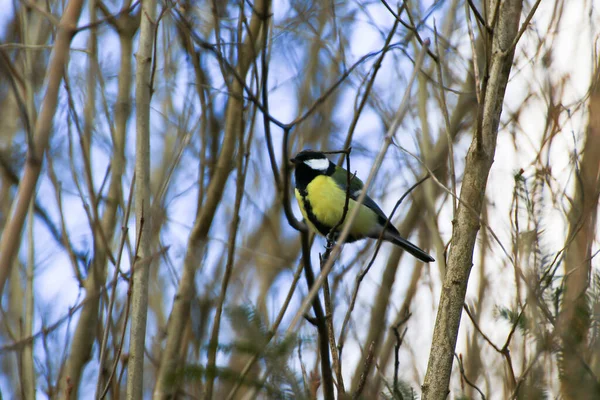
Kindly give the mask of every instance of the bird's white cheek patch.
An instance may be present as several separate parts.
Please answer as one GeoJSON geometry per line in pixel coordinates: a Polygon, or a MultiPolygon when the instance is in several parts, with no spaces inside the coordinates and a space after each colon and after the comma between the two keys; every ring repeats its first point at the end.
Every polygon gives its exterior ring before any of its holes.
{"type": "Polygon", "coordinates": [[[321,171],[325,171],[328,169],[329,165],[329,160],[327,159],[309,159],[311,160],[306,160],[304,163],[312,169],[321,171]]]}

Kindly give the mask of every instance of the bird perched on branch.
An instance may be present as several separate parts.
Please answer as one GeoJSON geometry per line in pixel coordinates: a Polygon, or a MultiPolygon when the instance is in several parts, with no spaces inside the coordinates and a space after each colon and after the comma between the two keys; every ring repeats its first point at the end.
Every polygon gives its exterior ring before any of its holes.
{"type": "MultiPolygon", "coordinates": [[[[311,229],[324,236],[328,235],[333,228],[337,227],[334,234],[339,234],[343,228],[343,224],[339,224],[343,216],[347,219],[356,205],[363,188],[363,182],[354,175],[348,176],[348,172],[344,168],[338,167],[328,159],[323,152],[304,150],[291,159],[295,166],[295,195],[304,218],[311,229]],[[344,211],[347,194],[349,198],[348,208],[344,216],[344,211]],[[348,188],[348,178],[351,182],[348,188]]],[[[352,242],[365,238],[379,238],[381,234],[382,239],[399,246],[423,262],[430,262],[435,261],[431,256],[407,240],[401,237],[396,228],[389,222],[386,227],[387,217],[380,208],[369,196],[365,196],[364,200],[350,230],[346,242],[352,242]]]]}

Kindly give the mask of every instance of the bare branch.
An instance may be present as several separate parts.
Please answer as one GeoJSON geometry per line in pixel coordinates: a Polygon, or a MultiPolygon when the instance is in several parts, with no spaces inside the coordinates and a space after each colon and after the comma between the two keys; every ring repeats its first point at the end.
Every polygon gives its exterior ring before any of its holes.
{"type": "Polygon", "coordinates": [[[68,60],[70,43],[83,6],[83,0],[70,0],[60,21],[53,52],[52,60],[47,73],[47,89],[40,113],[34,129],[34,141],[30,145],[24,174],[19,186],[12,209],[11,215],[0,239],[0,298],[1,296],[14,259],[20,246],[22,229],[30,202],[34,195],[41,170],[43,157],[49,142],[52,128],[52,122],[58,103],[58,94],[63,76],[68,60]]]}

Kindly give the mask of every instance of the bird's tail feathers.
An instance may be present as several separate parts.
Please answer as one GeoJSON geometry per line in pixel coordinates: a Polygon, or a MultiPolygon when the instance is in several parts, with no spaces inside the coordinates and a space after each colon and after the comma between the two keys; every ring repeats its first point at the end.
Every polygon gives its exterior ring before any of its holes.
{"type": "Polygon", "coordinates": [[[422,261],[428,263],[436,260],[428,254],[417,246],[405,239],[400,236],[399,234],[386,229],[383,239],[391,242],[399,246],[408,252],[415,257],[422,261]]]}

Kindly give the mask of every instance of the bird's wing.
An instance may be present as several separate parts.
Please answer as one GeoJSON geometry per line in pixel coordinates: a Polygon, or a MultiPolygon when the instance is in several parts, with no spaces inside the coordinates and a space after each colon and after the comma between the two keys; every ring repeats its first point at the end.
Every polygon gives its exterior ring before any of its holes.
{"type": "MultiPolygon", "coordinates": [[[[350,174],[350,186],[349,195],[351,199],[356,201],[362,192],[364,184],[358,177],[353,174],[350,174]]],[[[332,177],[339,187],[345,192],[347,191],[348,174],[346,169],[338,166],[332,177]]],[[[376,203],[376,202],[367,195],[362,203],[376,213],[383,221],[387,220],[387,216],[385,214],[376,203]]]]}

